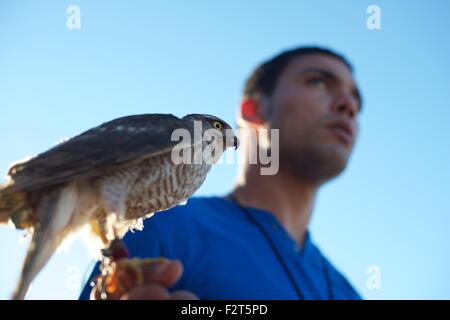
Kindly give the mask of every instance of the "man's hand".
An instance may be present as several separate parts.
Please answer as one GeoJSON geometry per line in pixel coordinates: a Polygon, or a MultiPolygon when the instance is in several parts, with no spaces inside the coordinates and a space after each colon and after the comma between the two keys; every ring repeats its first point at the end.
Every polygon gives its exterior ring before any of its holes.
{"type": "MultiPolygon", "coordinates": [[[[169,260],[165,259],[162,261],[160,260],[142,265],[143,279],[142,284],[133,287],[127,292],[120,296],[120,300],[195,300],[199,298],[196,295],[188,291],[182,290],[171,293],[168,290],[171,286],[175,284],[182,275],[183,269],[181,262],[174,260],[169,260]]],[[[100,300],[100,293],[95,286],[91,292],[91,299],[100,300]]],[[[119,280],[125,283],[131,280],[126,278],[122,277],[119,280]]]]}

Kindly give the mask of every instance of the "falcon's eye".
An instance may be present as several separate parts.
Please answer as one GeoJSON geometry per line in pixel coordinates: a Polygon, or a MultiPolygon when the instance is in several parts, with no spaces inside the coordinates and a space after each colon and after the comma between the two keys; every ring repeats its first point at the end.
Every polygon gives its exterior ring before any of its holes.
{"type": "Polygon", "coordinates": [[[222,129],[222,124],[220,122],[216,121],[214,121],[213,123],[213,127],[216,129],[220,129],[218,130],[222,129]]]}

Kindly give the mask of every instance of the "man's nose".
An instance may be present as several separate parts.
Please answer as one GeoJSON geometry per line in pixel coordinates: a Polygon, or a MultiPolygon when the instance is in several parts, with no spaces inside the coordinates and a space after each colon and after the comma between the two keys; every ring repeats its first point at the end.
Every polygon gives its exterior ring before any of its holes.
{"type": "Polygon", "coordinates": [[[332,108],[334,112],[341,114],[345,114],[347,116],[351,119],[355,118],[359,108],[357,100],[352,94],[346,93],[342,93],[336,99],[333,104],[332,108]]]}

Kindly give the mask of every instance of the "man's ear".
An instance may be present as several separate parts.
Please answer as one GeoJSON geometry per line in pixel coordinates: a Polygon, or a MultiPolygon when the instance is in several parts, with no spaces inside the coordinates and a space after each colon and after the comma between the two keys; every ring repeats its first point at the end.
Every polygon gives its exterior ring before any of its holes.
{"type": "Polygon", "coordinates": [[[266,121],[264,118],[263,114],[262,105],[256,99],[250,98],[244,98],[241,103],[240,107],[240,111],[242,119],[249,123],[249,125],[253,126],[257,126],[261,125],[266,121]]]}

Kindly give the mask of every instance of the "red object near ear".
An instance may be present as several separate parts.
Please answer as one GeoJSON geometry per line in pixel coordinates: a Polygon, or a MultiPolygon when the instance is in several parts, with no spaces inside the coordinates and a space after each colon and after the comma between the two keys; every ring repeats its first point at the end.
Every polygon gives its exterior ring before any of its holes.
{"type": "Polygon", "coordinates": [[[261,124],[264,122],[258,112],[255,100],[253,99],[246,99],[242,101],[241,106],[241,110],[243,119],[249,122],[252,122],[257,124],[261,124]]]}

